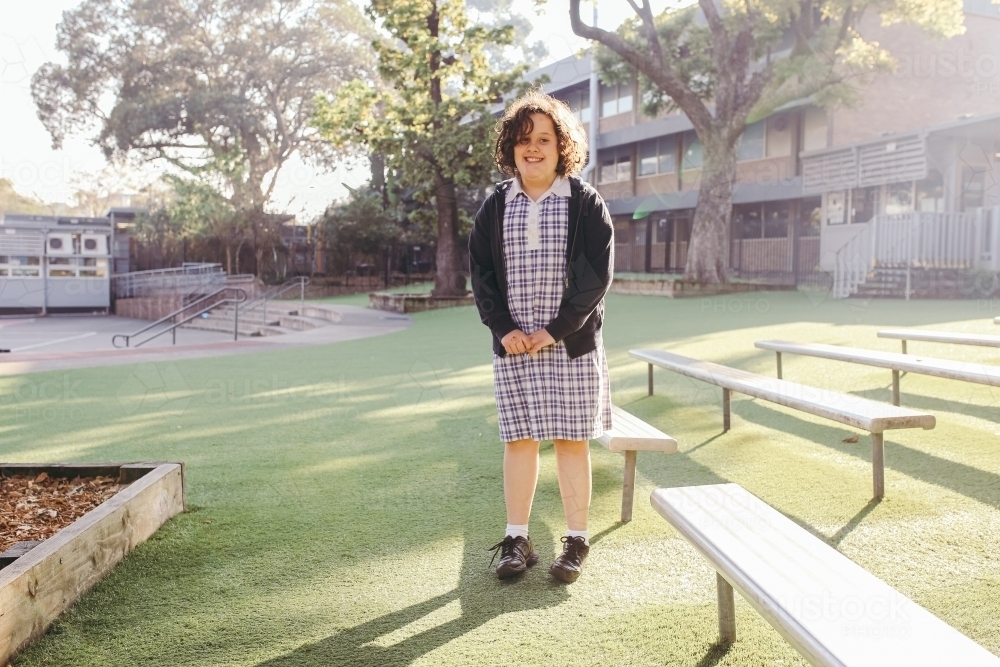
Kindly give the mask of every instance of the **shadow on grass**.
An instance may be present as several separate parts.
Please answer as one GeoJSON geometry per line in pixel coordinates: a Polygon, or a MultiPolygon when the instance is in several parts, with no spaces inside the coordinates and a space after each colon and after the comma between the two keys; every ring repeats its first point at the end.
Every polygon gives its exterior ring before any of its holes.
{"type": "MultiPolygon", "coordinates": [[[[933,412],[951,412],[981,419],[990,422],[995,422],[1000,414],[996,406],[978,405],[957,399],[951,400],[941,399],[919,394],[907,393],[901,390],[900,401],[902,407],[933,412]]],[[[885,402],[891,402],[891,390],[886,391],[874,390],[864,390],[851,393],[860,397],[885,402]]],[[[987,386],[975,385],[983,391],[996,390],[996,388],[987,386]]]]}
{"type": "MultiPolygon", "coordinates": [[[[465,532],[465,543],[458,586],[448,592],[344,630],[320,641],[302,646],[284,655],[259,663],[257,667],[350,666],[400,666],[405,665],[505,614],[554,607],[566,601],[569,597],[565,586],[549,577],[545,564],[554,558],[552,533],[544,528],[539,529],[540,564],[516,578],[500,581],[488,566],[489,560],[482,538],[482,531],[470,524],[465,532]],[[427,617],[457,600],[461,614],[437,624],[427,617]],[[412,633],[402,633],[400,638],[388,636],[416,623],[412,633]]],[[[392,583],[386,581],[386,594],[391,595],[392,583]]]]}
{"type": "MultiPolygon", "coordinates": [[[[892,434],[890,430],[884,443],[886,467],[925,482],[943,487],[994,507],[1000,507],[1000,475],[957,462],[938,457],[888,441],[892,434]]],[[[866,448],[862,454],[857,447],[848,447],[840,442],[844,432],[841,428],[805,422],[792,415],[780,412],[758,402],[742,401],[734,404],[734,410],[742,419],[768,428],[784,430],[810,439],[816,443],[869,462],[871,458],[870,448],[866,448]],[[809,430],[809,435],[805,437],[804,430],[809,430]],[[807,425],[809,429],[803,429],[800,425],[807,425]],[[794,426],[795,422],[799,424],[799,429],[794,426]],[[785,428],[786,424],[792,428],[785,428]]]]}
{"type": "Polygon", "coordinates": [[[838,546],[874,509],[880,503],[880,499],[873,498],[868,501],[864,507],[831,537],[826,541],[834,546],[838,546]]]}
{"type": "Polygon", "coordinates": [[[694,667],[713,667],[719,663],[730,651],[732,647],[731,643],[716,642],[710,646],[709,650],[694,667]]]}

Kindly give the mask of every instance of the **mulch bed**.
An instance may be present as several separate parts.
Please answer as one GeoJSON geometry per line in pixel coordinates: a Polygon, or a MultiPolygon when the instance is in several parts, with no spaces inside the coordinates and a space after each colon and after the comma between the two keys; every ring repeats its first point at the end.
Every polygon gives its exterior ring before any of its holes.
{"type": "Polygon", "coordinates": [[[17,542],[45,540],[110,498],[127,485],[118,484],[117,478],[108,477],[76,478],[71,480],[63,478],[53,478],[43,472],[36,476],[16,476],[0,479],[0,554],[17,542]]]}

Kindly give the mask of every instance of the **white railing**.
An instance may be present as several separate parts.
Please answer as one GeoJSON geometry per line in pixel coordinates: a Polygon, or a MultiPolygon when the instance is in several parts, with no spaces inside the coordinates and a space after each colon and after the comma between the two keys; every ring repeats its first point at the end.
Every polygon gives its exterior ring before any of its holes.
{"type": "Polygon", "coordinates": [[[196,293],[207,293],[220,288],[226,284],[226,276],[220,263],[187,263],[181,267],[124,273],[112,276],[112,291],[115,298],[128,298],[152,296],[161,294],[178,293],[185,295],[196,293]]]}
{"type": "Polygon", "coordinates": [[[957,213],[913,212],[901,214],[877,216],[871,224],[874,237],[873,250],[873,260],[877,266],[911,268],[970,269],[975,267],[979,257],[977,250],[982,234],[977,234],[981,216],[974,213],[957,213]]]}
{"type": "Polygon", "coordinates": [[[832,293],[833,298],[846,298],[857,291],[859,285],[863,283],[874,265],[874,261],[872,257],[871,226],[867,225],[846,244],[837,251],[835,259],[832,293]]]}
{"type": "Polygon", "coordinates": [[[959,269],[979,268],[993,270],[1000,268],[1000,253],[995,247],[1000,241],[1000,206],[989,209],[982,208],[969,212],[914,212],[877,216],[836,253],[834,271],[833,298],[845,298],[855,293],[875,267],[902,268],[907,269],[907,298],[909,294],[909,271],[914,268],[959,269]]]}

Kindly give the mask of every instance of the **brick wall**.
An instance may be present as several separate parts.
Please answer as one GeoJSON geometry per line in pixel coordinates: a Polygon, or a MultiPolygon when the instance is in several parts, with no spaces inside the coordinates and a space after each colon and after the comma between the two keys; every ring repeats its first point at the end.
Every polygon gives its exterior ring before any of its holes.
{"type": "Polygon", "coordinates": [[[962,114],[983,115],[1000,111],[1000,20],[971,14],[965,14],[966,34],[949,39],[934,39],[913,25],[880,26],[877,17],[870,13],[862,23],[861,32],[867,39],[877,41],[898,60],[897,71],[891,75],[879,75],[863,94],[863,103],[857,108],[835,110],[831,116],[833,146],[868,140],[889,132],[899,132],[956,121],[962,114]]]}

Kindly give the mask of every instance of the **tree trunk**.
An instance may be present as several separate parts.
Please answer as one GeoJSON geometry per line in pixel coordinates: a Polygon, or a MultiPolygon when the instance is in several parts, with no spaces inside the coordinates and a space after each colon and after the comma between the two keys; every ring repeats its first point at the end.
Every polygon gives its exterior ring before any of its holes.
{"type": "Polygon", "coordinates": [[[226,242],[225,246],[226,254],[226,271],[227,275],[232,275],[232,249],[230,244],[226,242]]]}
{"type": "Polygon", "coordinates": [[[456,189],[453,181],[446,180],[438,174],[437,178],[435,199],[438,219],[437,258],[437,269],[435,277],[435,286],[432,292],[432,296],[464,296],[466,292],[466,279],[461,266],[461,246],[458,236],[458,215],[456,189]]]}
{"type": "Polygon", "coordinates": [[[721,130],[702,137],[704,161],[700,179],[699,193],[688,250],[684,278],[698,283],[728,283],[729,245],[729,230],[732,208],[732,198],[736,174],[737,147],[726,143],[721,130]]]}
{"type": "Polygon", "coordinates": [[[245,241],[241,240],[236,248],[235,255],[235,268],[238,275],[240,268],[240,255],[245,241]]]}

